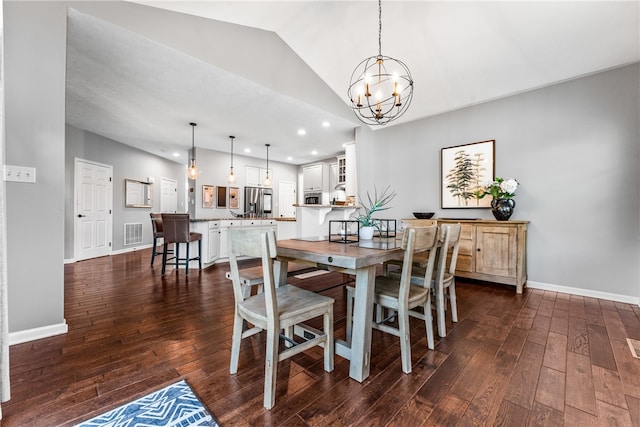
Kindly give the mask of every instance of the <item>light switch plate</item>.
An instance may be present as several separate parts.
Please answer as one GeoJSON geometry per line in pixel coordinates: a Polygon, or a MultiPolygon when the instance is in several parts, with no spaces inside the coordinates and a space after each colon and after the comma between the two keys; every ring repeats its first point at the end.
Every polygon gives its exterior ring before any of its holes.
{"type": "Polygon", "coordinates": [[[34,167],[20,166],[8,165],[4,165],[4,181],[9,182],[36,183],[36,170],[34,167]]]}

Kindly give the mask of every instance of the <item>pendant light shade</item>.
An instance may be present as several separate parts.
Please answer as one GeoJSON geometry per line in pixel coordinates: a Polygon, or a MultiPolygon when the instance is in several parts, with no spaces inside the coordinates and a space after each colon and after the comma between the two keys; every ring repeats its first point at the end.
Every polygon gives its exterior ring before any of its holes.
{"type": "Polygon", "coordinates": [[[189,179],[194,180],[198,178],[201,172],[196,165],[196,156],[194,138],[194,129],[197,124],[192,122],[190,124],[192,128],[192,141],[191,160],[190,165],[187,169],[187,175],[189,179]]]}
{"type": "Polygon", "coordinates": [[[236,181],[236,177],[234,173],[233,158],[233,154],[234,150],[233,149],[235,136],[229,136],[231,144],[230,159],[231,159],[230,168],[230,172],[227,178],[227,182],[230,184],[234,184],[236,181]]]}
{"type": "Polygon", "coordinates": [[[348,91],[351,106],[359,120],[369,125],[383,125],[397,119],[405,113],[411,102],[413,95],[413,82],[410,71],[402,61],[382,55],[381,45],[382,33],[382,17],[381,0],[379,0],[378,55],[370,57],[362,61],[355,69],[352,74],[348,91]]]}
{"type": "Polygon", "coordinates": [[[270,144],[265,144],[265,145],[267,149],[267,154],[266,161],[267,159],[266,172],[266,176],[264,180],[264,185],[267,186],[271,186],[272,182],[270,177],[269,174],[269,150],[270,144]]]}

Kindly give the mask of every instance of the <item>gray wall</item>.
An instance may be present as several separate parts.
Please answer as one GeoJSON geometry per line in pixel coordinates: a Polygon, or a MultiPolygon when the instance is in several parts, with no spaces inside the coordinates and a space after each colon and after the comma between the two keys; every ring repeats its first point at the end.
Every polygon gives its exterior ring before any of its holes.
{"type": "Polygon", "coordinates": [[[143,242],[141,246],[149,246],[152,242],[152,233],[149,212],[160,212],[160,182],[162,177],[176,180],[178,184],[178,212],[186,212],[185,196],[186,182],[186,166],[161,158],[109,139],[68,125],[66,129],[65,184],[65,259],[74,259],[74,159],[79,158],[113,166],[113,251],[137,248],[131,245],[124,246],[124,223],[143,223],[143,242]],[[124,201],[124,182],[127,178],[146,182],[149,176],[154,178],[153,191],[153,208],[126,208],[124,201]]]}
{"type": "Polygon", "coordinates": [[[63,302],[64,296],[63,275],[64,210],[65,86],[66,4],[60,2],[4,2],[5,90],[6,123],[5,132],[6,164],[36,167],[36,184],[7,182],[7,216],[9,332],[64,324],[63,302]]]}
{"type": "Polygon", "coordinates": [[[493,218],[489,209],[440,209],[440,148],[495,139],[496,176],[515,176],[521,185],[515,198],[517,205],[512,219],[530,220],[528,251],[529,281],[640,298],[640,221],[639,186],[640,134],[639,125],[640,85],[639,64],[621,68],[399,126],[388,127],[375,131],[373,141],[367,139],[358,149],[360,191],[389,184],[399,193],[388,216],[397,218],[408,217],[416,210],[436,211],[438,217],[493,218]]]}

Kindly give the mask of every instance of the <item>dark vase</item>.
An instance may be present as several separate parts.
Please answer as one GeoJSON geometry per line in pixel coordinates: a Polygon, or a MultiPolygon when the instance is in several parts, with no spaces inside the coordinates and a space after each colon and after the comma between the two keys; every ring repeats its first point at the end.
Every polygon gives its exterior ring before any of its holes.
{"type": "Polygon", "coordinates": [[[504,221],[508,220],[511,216],[516,204],[514,199],[508,198],[503,198],[501,199],[493,199],[491,203],[492,208],[492,212],[494,216],[497,220],[504,221]]]}

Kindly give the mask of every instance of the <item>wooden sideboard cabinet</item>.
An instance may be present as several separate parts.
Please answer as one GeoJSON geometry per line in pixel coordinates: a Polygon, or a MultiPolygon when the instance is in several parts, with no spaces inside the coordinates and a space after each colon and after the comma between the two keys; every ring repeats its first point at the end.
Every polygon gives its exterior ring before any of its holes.
{"type": "Polygon", "coordinates": [[[460,223],[462,227],[460,246],[456,268],[456,276],[516,286],[517,293],[522,293],[527,280],[526,255],[528,221],[465,220],[437,219],[438,224],[455,223],[460,223]]]}

